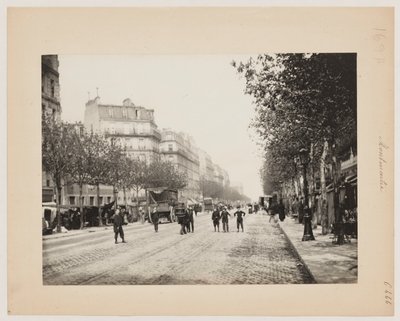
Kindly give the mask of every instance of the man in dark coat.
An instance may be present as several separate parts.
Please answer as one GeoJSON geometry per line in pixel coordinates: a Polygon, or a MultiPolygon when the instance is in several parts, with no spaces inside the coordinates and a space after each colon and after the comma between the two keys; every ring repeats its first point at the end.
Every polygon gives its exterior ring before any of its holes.
{"type": "Polygon", "coordinates": [[[218,233],[219,231],[219,222],[221,218],[219,210],[216,208],[215,208],[212,214],[212,219],[215,233],[218,227],[218,233]]]}
{"type": "Polygon", "coordinates": [[[237,232],[239,232],[239,227],[241,227],[242,231],[243,232],[244,232],[243,223],[243,216],[245,216],[245,212],[242,211],[238,205],[237,210],[234,214],[234,216],[237,216],[237,232]]]}
{"type": "Polygon", "coordinates": [[[194,233],[194,218],[193,213],[194,215],[193,211],[194,212],[192,207],[190,207],[186,210],[188,211],[188,216],[187,231],[190,232],[194,233]]]}
{"type": "Polygon", "coordinates": [[[183,234],[187,234],[187,226],[189,222],[189,214],[187,209],[185,209],[183,215],[178,217],[178,222],[181,226],[180,234],[183,235],[183,234]]]}
{"type": "Polygon", "coordinates": [[[283,222],[285,218],[285,210],[284,206],[283,201],[281,198],[278,206],[278,213],[280,221],[282,221],[283,222]]]}
{"type": "Polygon", "coordinates": [[[115,237],[115,244],[119,243],[117,242],[118,234],[119,234],[122,240],[122,243],[126,243],[124,239],[124,232],[122,226],[124,221],[119,208],[116,211],[116,212],[113,219],[113,226],[115,237]]]}
{"type": "Polygon", "coordinates": [[[154,206],[153,212],[151,214],[151,219],[153,223],[155,232],[158,232],[159,218],[159,214],[157,209],[157,205],[155,208],[154,206]]]}
{"type": "Polygon", "coordinates": [[[223,226],[223,232],[229,232],[229,220],[228,216],[231,216],[227,210],[228,209],[224,208],[221,213],[221,217],[223,226]]]}

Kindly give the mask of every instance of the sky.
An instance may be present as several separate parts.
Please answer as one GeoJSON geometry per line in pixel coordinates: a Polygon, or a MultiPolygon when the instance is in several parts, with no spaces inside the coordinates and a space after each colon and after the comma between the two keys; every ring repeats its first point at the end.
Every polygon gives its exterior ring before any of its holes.
{"type": "Polygon", "coordinates": [[[120,105],[125,98],[130,98],[134,104],[153,109],[156,124],[160,129],[169,128],[190,134],[198,146],[209,154],[213,161],[228,171],[231,182],[242,182],[245,194],[256,201],[262,193],[259,171],[261,164],[260,152],[255,142],[256,137],[248,126],[255,114],[252,98],[244,93],[245,81],[230,64],[232,60],[247,61],[250,56],[206,55],[175,56],[171,55],[158,56],[142,55],[120,56],[92,55],[88,56],[76,55],[59,55],[60,90],[62,113],[62,119],[69,122],[84,121],[85,103],[97,95],[97,88],[101,103],[120,105]]]}

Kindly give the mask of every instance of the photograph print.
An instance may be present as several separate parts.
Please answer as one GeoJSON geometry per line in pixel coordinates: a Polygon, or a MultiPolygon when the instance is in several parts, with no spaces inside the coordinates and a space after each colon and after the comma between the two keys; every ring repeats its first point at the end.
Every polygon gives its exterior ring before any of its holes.
{"type": "Polygon", "coordinates": [[[271,53],[237,55],[41,55],[42,123],[42,285],[173,285],[357,283],[358,269],[357,154],[357,53],[321,53],[271,53]]]}

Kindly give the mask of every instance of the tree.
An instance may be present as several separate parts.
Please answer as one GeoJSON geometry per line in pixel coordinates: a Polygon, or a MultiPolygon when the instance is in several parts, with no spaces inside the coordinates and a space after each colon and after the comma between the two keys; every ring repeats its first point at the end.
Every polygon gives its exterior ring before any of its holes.
{"type": "Polygon", "coordinates": [[[93,141],[93,135],[89,134],[79,129],[81,128],[73,125],[67,125],[71,127],[71,134],[72,141],[70,163],[71,161],[71,169],[69,177],[70,182],[78,185],[79,191],[79,204],[81,216],[80,217],[80,229],[84,228],[83,194],[83,186],[91,181],[91,166],[93,166],[94,162],[97,157],[96,152],[98,151],[94,148],[93,141]]]}
{"type": "Polygon", "coordinates": [[[111,138],[110,145],[105,156],[106,160],[109,165],[109,169],[107,177],[107,182],[113,186],[114,202],[115,200],[114,207],[116,208],[118,204],[118,189],[122,187],[122,181],[124,177],[126,164],[125,159],[126,158],[124,150],[121,145],[117,138],[111,138]]]}
{"type": "Polygon", "coordinates": [[[163,187],[173,189],[181,189],[187,186],[187,175],[185,172],[181,171],[174,166],[171,162],[159,160],[155,160],[148,166],[146,178],[146,187],[163,187]]]}
{"type": "MultiPolygon", "coordinates": [[[[337,186],[340,169],[339,155],[341,150],[351,145],[356,148],[356,54],[278,54],[276,55],[259,55],[256,59],[250,58],[248,62],[232,63],[239,73],[244,75],[246,82],[245,93],[253,96],[256,109],[256,116],[252,124],[264,142],[265,148],[265,167],[262,173],[272,175],[272,186],[280,181],[286,181],[296,174],[296,157],[300,149],[305,147],[310,151],[311,165],[311,173],[325,170],[325,163],[332,164],[334,185],[337,186]]],[[[325,177],[323,172],[320,177],[325,177]]]]}
{"type": "Polygon", "coordinates": [[[141,160],[128,158],[127,165],[128,166],[127,179],[128,179],[127,186],[135,190],[136,194],[136,200],[138,204],[139,198],[139,191],[145,188],[146,186],[146,180],[148,168],[146,162],[141,160]]]}
{"type": "Polygon", "coordinates": [[[56,205],[57,227],[57,232],[61,232],[61,224],[60,205],[62,205],[62,199],[61,195],[63,180],[64,177],[71,173],[72,164],[71,163],[73,141],[72,138],[71,128],[62,123],[53,121],[52,119],[43,115],[42,122],[42,165],[44,170],[48,173],[52,175],[56,193],[56,205]]]}
{"type": "Polygon", "coordinates": [[[99,226],[102,226],[102,214],[100,198],[100,184],[108,184],[108,176],[112,166],[107,155],[109,155],[110,143],[102,136],[94,133],[90,133],[89,139],[90,137],[91,150],[90,157],[88,160],[89,164],[88,168],[89,174],[89,183],[96,186],[99,226]]]}

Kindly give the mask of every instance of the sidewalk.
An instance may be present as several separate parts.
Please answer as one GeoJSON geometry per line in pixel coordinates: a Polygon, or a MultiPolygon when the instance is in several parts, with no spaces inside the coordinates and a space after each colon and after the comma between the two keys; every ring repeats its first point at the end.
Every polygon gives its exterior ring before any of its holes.
{"type": "Polygon", "coordinates": [[[317,283],[357,283],[358,260],[357,259],[357,239],[351,239],[351,243],[346,243],[342,245],[338,245],[332,244],[332,234],[322,235],[320,226],[313,230],[315,241],[302,241],[304,226],[298,223],[290,217],[286,217],[285,222],[279,222],[280,227],[289,240],[292,246],[299,256],[305,266],[314,278],[317,283]]]}

